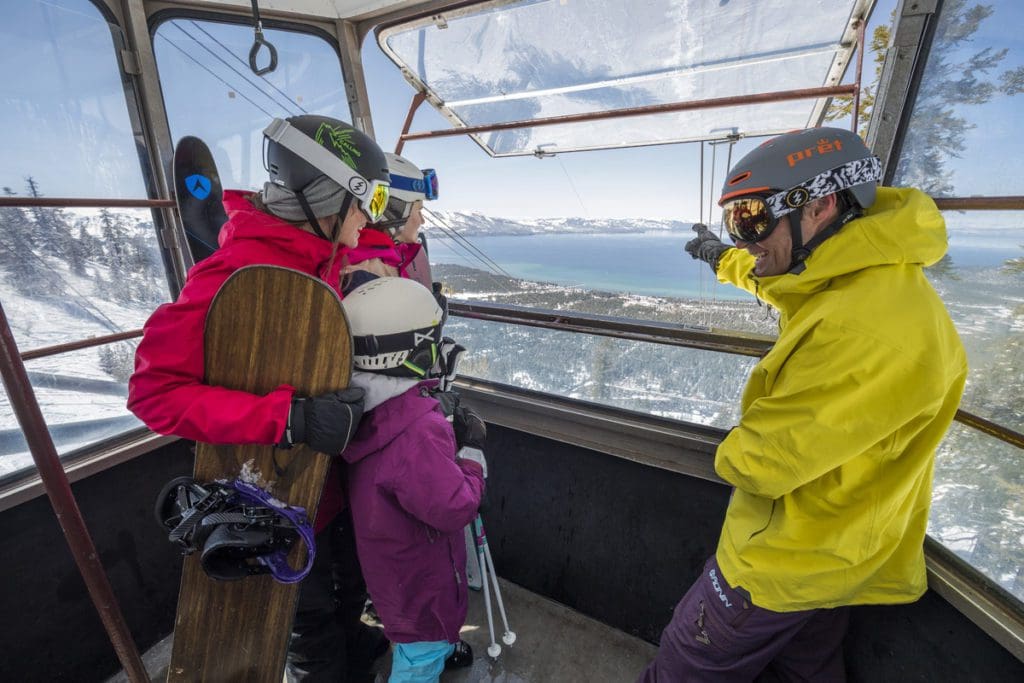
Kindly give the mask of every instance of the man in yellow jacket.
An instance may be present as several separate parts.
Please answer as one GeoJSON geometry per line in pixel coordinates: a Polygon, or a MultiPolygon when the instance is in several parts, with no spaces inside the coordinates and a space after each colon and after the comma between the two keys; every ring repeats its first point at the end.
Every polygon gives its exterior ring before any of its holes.
{"type": "Polygon", "coordinates": [[[697,237],[685,246],[692,256],[708,262],[720,280],[750,291],[779,310],[779,340],[753,370],[742,397],[740,421],[719,446],[714,463],[718,474],[735,487],[716,552],[678,606],[662,637],[660,651],[640,681],[751,681],[767,669],[784,680],[844,681],[842,649],[850,605],[911,603],[927,590],[923,546],[931,495],[934,454],[957,410],[967,374],[966,353],[944,306],[922,271],[946,254],[945,221],[929,197],[917,190],[877,187],[881,166],[856,135],[843,129],[819,128],[779,135],[746,156],[729,171],[722,193],[723,223],[737,248],[725,246],[706,226],[694,226],[697,237]]]}

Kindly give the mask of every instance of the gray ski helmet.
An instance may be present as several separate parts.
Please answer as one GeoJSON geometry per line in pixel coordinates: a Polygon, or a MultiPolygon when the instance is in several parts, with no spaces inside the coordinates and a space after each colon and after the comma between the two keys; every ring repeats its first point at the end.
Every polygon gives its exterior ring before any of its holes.
{"type": "Polygon", "coordinates": [[[862,209],[874,204],[877,184],[881,177],[881,165],[857,134],[842,128],[820,127],[786,133],[771,139],[746,155],[731,168],[722,189],[719,206],[731,199],[748,195],[766,196],[768,205],[776,220],[816,198],[845,190],[862,209]]]}
{"type": "MultiPolygon", "coordinates": [[[[287,122],[325,148],[368,181],[378,180],[387,183],[389,179],[388,164],[383,152],[373,139],[345,122],[328,117],[308,114],[286,118],[287,122]]],[[[268,140],[266,154],[267,168],[271,181],[294,192],[300,191],[325,172],[274,140],[268,140]]]]}

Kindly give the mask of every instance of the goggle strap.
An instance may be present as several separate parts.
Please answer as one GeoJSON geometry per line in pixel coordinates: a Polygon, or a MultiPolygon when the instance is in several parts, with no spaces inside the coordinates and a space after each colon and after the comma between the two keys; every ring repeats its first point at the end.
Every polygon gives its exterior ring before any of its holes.
{"type": "Polygon", "coordinates": [[[321,145],[283,119],[275,118],[263,132],[265,137],[278,143],[318,169],[339,185],[354,195],[367,209],[378,185],[385,184],[377,180],[370,181],[351,168],[321,145]]]}
{"type": "Polygon", "coordinates": [[[776,219],[780,218],[803,206],[814,199],[845,190],[857,185],[880,180],[882,175],[881,161],[876,157],[871,156],[865,159],[853,160],[839,166],[822,172],[802,183],[783,191],[775,193],[764,200],[772,216],[776,219]]]}
{"type": "Polygon", "coordinates": [[[436,184],[437,177],[435,169],[425,169],[421,177],[413,178],[406,176],[391,174],[391,187],[395,189],[419,193],[423,194],[427,200],[437,199],[436,184]]]}

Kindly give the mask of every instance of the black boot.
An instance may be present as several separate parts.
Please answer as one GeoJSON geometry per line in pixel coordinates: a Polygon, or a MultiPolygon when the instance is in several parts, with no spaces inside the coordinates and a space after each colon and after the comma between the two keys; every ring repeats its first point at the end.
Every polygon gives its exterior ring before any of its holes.
{"type": "Polygon", "coordinates": [[[469,667],[473,661],[473,653],[469,644],[460,639],[455,645],[453,652],[445,660],[444,669],[448,670],[469,667]]]}

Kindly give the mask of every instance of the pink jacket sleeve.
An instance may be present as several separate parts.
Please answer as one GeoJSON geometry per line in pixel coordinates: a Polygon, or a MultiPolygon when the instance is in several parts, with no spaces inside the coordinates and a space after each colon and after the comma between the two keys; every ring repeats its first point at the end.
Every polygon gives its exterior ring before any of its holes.
{"type": "Polygon", "coordinates": [[[391,444],[401,450],[400,463],[390,484],[391,489],[400,505],[413,516],[432,527],[447,534],[459,531],[476,517],[484,489],[482,470],[476,463],[456,461],[453,457],[455,445],[450,426],[440,413],[432,413],[416,423],[418,428],[405,433],[399,443],[391,444]]]}
{"type": "Polygon", "coordinates": [[[223,263],[204,263],[194,269],[176,302],[160,306],[145,324],[143,337],[136,352],[135,371],[129,381],[128,408],[155,432],[216,444],[272,444],[278,442],[283,433],[294,389],[286,384],[263,396],[204,384],[204,328],[206,315],[215,294],[234,269],[223,263]]]}

